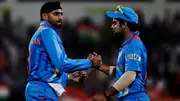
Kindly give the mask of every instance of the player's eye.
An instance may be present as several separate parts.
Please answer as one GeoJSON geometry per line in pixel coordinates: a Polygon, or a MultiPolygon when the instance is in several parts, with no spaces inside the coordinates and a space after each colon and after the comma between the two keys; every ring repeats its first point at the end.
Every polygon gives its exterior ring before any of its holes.
{"type": "Polygon", "coordinates": [[[112,25],[114,25],[118,22],[114,21],[113,20],[112,25]]]}
{"type": "Polygon", "coordinates": [[[60,15],[58,14],[63,15],[63,13],[61,12],[54,12],[53,14],[56,16],[60,15]]]}

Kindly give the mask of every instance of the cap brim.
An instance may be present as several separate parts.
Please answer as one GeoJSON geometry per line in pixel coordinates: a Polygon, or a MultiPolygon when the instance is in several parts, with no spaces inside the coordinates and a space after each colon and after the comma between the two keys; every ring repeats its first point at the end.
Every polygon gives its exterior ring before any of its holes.
{"type": "Polygon", "coordinates": [[[106,11],[106,15],[111,18],[114,18],[115,16],[115,12],[111,11],[106,11]]]}

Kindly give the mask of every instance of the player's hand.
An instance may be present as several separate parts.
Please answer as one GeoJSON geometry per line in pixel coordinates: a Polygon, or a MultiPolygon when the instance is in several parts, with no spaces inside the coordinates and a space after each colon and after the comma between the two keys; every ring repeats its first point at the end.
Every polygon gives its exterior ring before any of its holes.
{"type": "Polygon", "coordinates": [[[106,97],[102,94],[98,94],[94,96],[92,100],[93,101],[107,101],[106,97]]]}
{"type": "Polygon", "coordinates": [[[94,56],[92,53],[90,53],[87,58],[88,59],[93,60],[94,56]]]}
{"type": "Polygon", "coordinates": [[[94,52],[90,54],[89,53],[88,59],[92,60],[92,67],[97,66],[101,66],[102,64],[102,60],[101,56],[94,52]]]}
{"type": "Polygon", "coordinates": [[[84,71],[77,71],[69,74],[69,79],[75,81],[75,82],[79,82],[82,83],[87,77],[88,76],[86,72],[84,71]]]}

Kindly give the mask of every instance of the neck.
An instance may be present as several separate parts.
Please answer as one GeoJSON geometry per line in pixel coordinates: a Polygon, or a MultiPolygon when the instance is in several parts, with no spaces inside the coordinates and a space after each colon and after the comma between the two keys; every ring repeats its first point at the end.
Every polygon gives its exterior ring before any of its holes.
{"type": "Polygon", "coordinates": [[[60,27],[58,27],[54,26],[51,22],[47,21],[46,21],[50,27],[51,26],[59,35],[60,31],[60,27]]]}
{"type": "Polygon", "coordinates": [[[125,32],[124,36],[125,40],[130,37],[130,36],[134,34],[134,32],[128,31],[129,32],[125,32]]]}

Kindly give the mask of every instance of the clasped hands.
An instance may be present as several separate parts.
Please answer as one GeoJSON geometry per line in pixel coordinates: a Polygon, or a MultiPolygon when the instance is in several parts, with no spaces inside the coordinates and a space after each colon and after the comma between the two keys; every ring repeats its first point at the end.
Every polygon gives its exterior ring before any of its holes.
{"type": "MultiPolygon", "coordinates": [[[[82,70],[83,71],[77,71],[69,74],[68,77],[69,79],[75,81],[76,82],[80,82],[80,83],[84,81],[88,76],[88,73],[86,71],[82,70]]],[[[87,58],[87,59],[91,60],[91,67],[94,68],[99,68],[102,64],[102,60],[101,56],[94,52],[92,53],[90,53],[87,58]]]]}
{"type": "Polygon", "coordinates": [[[92,60],[91,61],[91,67],[95,68],[99,68],[102,64],[102,60],[101,55],[96,54],[98,53],[92,52],[94,53],[90,53],[88,56],[88,59],[92,60]]]}

